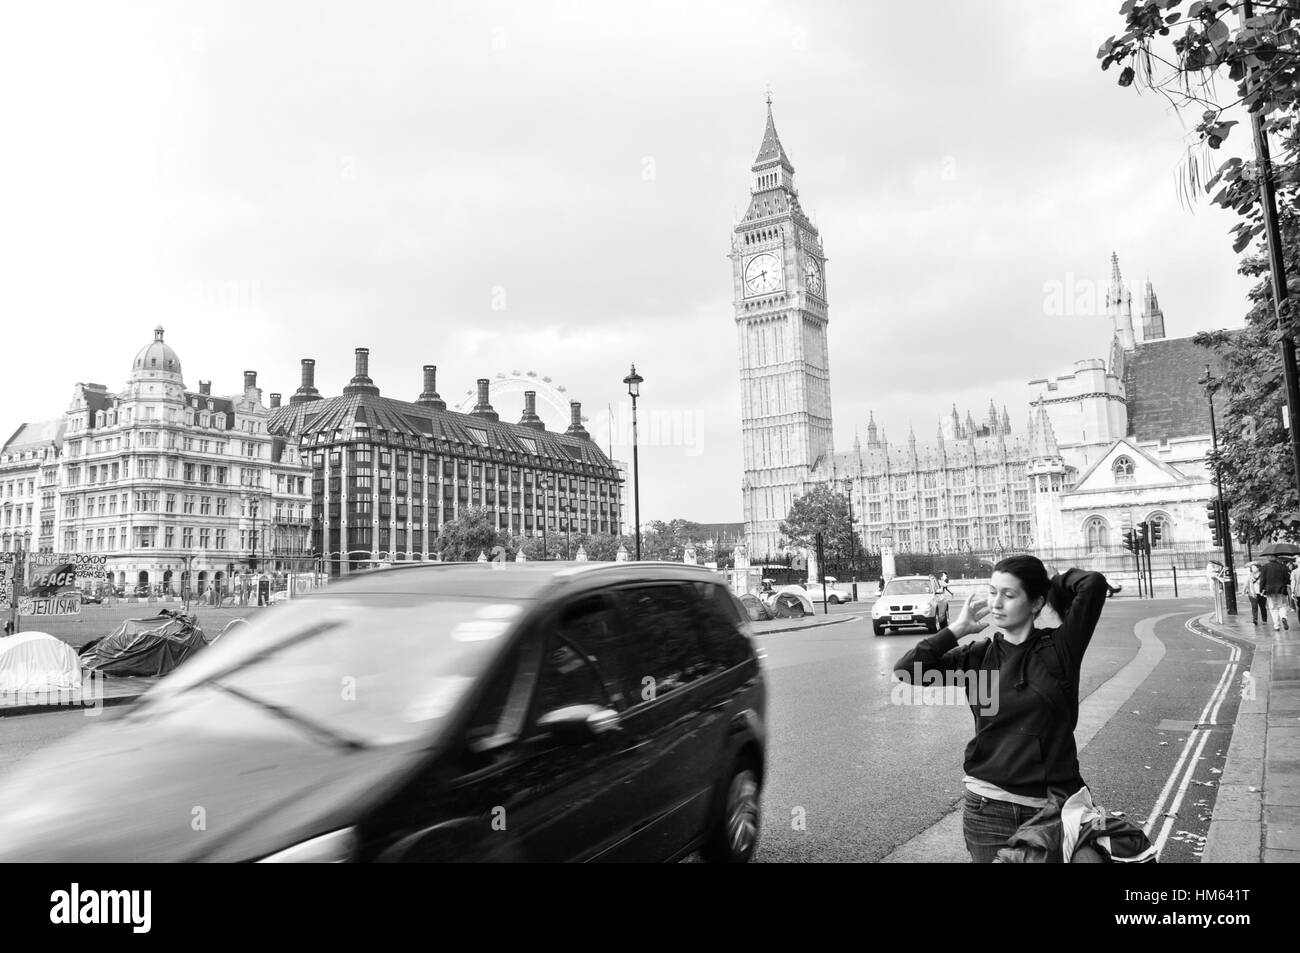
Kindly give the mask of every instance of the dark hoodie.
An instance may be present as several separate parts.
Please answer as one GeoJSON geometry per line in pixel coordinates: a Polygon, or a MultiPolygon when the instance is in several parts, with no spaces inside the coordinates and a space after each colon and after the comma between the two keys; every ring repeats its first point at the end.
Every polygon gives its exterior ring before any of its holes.
{"type": "Polygon", "coordinates": [[[993,637],[960,645],[948,627],[919,643],[895,665],[895,675],[905,682],[960,673],[968,687],[976,732],[965,751],[965,773],[1015,794],[1031,797],[1048,797],[1049,789],[1072,793],[1082,786],[1074,734],[1078,716],[1078,689],[1081,664],[1107,596],[1107,582],[1103,574],[1073,569],[1053,579],[1049,601],[1063,617],[1059,629],[1035,629],[1020,646],[1012,645],[997,632],[993,637]],[[986,706],[991,688],[994,703],[986,706]],[[978,699],[981,686],[986,698],[978,699]]]}

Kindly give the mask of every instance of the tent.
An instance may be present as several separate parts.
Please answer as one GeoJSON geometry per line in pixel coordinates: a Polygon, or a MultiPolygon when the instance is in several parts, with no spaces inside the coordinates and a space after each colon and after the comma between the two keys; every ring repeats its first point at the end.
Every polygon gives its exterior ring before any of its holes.
{"type": "Polygon", "coordinates": [[[47,633],[29,631],[0,639],[0,692],[45,693],[78,689],[82,683],[81,665],[76,651],[68,644],[47,633]]]}
{"type": "Polygon", "coordinates": [[[111,635],[86,644],[81,651],[81,663],[88,670],[97,671],[106,676],[158,676],[166,674],[207,643],[195,617],[164,609],[158,617],[149,619],[127,619],[111,635]]]}

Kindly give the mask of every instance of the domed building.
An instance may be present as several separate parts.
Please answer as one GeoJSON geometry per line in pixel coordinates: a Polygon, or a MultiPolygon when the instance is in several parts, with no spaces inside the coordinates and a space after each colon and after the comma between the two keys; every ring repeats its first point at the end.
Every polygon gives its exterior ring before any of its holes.
{"type": "MultiPolygon", "coordinates": [[[[150,340],[135,353],[124,390],[112,393],[103,383],[76,383],[69,407],[57,426],[26,424],[11,439],[14,451],[26,450],[44,433],[57,461],[57,478],[41,498],[39,535],[26,544],[35,565],[77,554],[101,555],[106,574],[103,582],[126,591],[179,597],[186,581],[195,597],[240,590],[254,573],[310,568],[310,481],[295,452],[266,432],[266,422],[280,395],[272,393],[270,406],[264,405],[256,371],[244,371],[242,390],[229,395],[214,395],[211,380],[199,380],[197,390],[186,389],[181,360],[159,325],[150,340]]],[[[77,579],[82,588],[97,588],[99,580],[77,579]]],[[[27,476],[25,490],[34,491],[33,478],[27,476]]]]}

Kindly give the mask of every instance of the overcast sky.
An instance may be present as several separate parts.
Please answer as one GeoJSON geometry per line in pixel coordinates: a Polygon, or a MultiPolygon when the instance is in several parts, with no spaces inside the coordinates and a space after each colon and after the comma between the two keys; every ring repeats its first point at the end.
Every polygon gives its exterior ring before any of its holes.
{"type": "Polygon", "coordinates": [[[762,136],[769,85],[778,132],[796,170],[801,203],[818,224],[826,249],[834,445],[848,450],[871,410],[892,438],[932,439],[940,413],[1006,404],[1018,429],[1028,418],[1026,382],[1106,352],[1110,329],[1102,308],[1079,307],[1107,280],[1112,249],[1129,279],[1154,281],[1171,337],[1242,323],[1247,282],[1237,275],[1226,211],[1179,206],[1175,179],[1196,115],[1178,117],[1159,96],[1120,89],[1095,59],[1100,42],[1122,28],[1117,1],[1019,3],[425,3],[23,4],[9,7],[0,47],[6,130],[0,156],[0,296],[7,372],[0,377],[0,431],[62,413],[78,380],[123,388],[135,353],[162,323],[192,389],[211,378],[214,394],[239,391],[244,369],[256,370],[265,393],[295,390],[301,357],[315,357],[320,391],[336,395],[353,372],[353,348],[371,348],[371,375],[383,394],[414,400],[425,362],[439,365],[439,392],[454,404],[482,377],[508,376],[493,398],[502,419],[518,419],[527,371],[565,390],[538,399],[549,426],[564,426],[561,401],[581,399],[593,436],[630,461],[624,376],[634,360],[641,375],[641,518],[739,521],[741,469],[738,370],[729,245],[762,136]],[[1054,314],[1052,288],[1076,305],[1054,314]]]}

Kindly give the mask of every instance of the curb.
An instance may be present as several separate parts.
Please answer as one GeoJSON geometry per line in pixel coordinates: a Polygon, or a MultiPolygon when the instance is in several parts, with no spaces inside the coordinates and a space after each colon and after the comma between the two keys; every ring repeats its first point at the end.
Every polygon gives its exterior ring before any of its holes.
{"type": "Polygon", "coordinates": [[[1271,642],[1256,642],[1246,639],[1216,624],[1209,613],[1193,619],[1193,625],[1201,631],[1238,643],[1250,644],[1254,651],[1251,672],[1256,688],[1255,699],[1241,699],[1215,801],[1201,863],[1262,863],[1264,858],[1264,774],[1268,721],[1268,700],[1271,678],[1273,646],[1271,642]]]}
{"type": "Polygon", "coordinates": [[[861,616],[851,615],[840,618],[825,620],[780,628],[766,629],[754,632],[755,636],[803,630],[854,621],[860,621],[861,616]]]}

